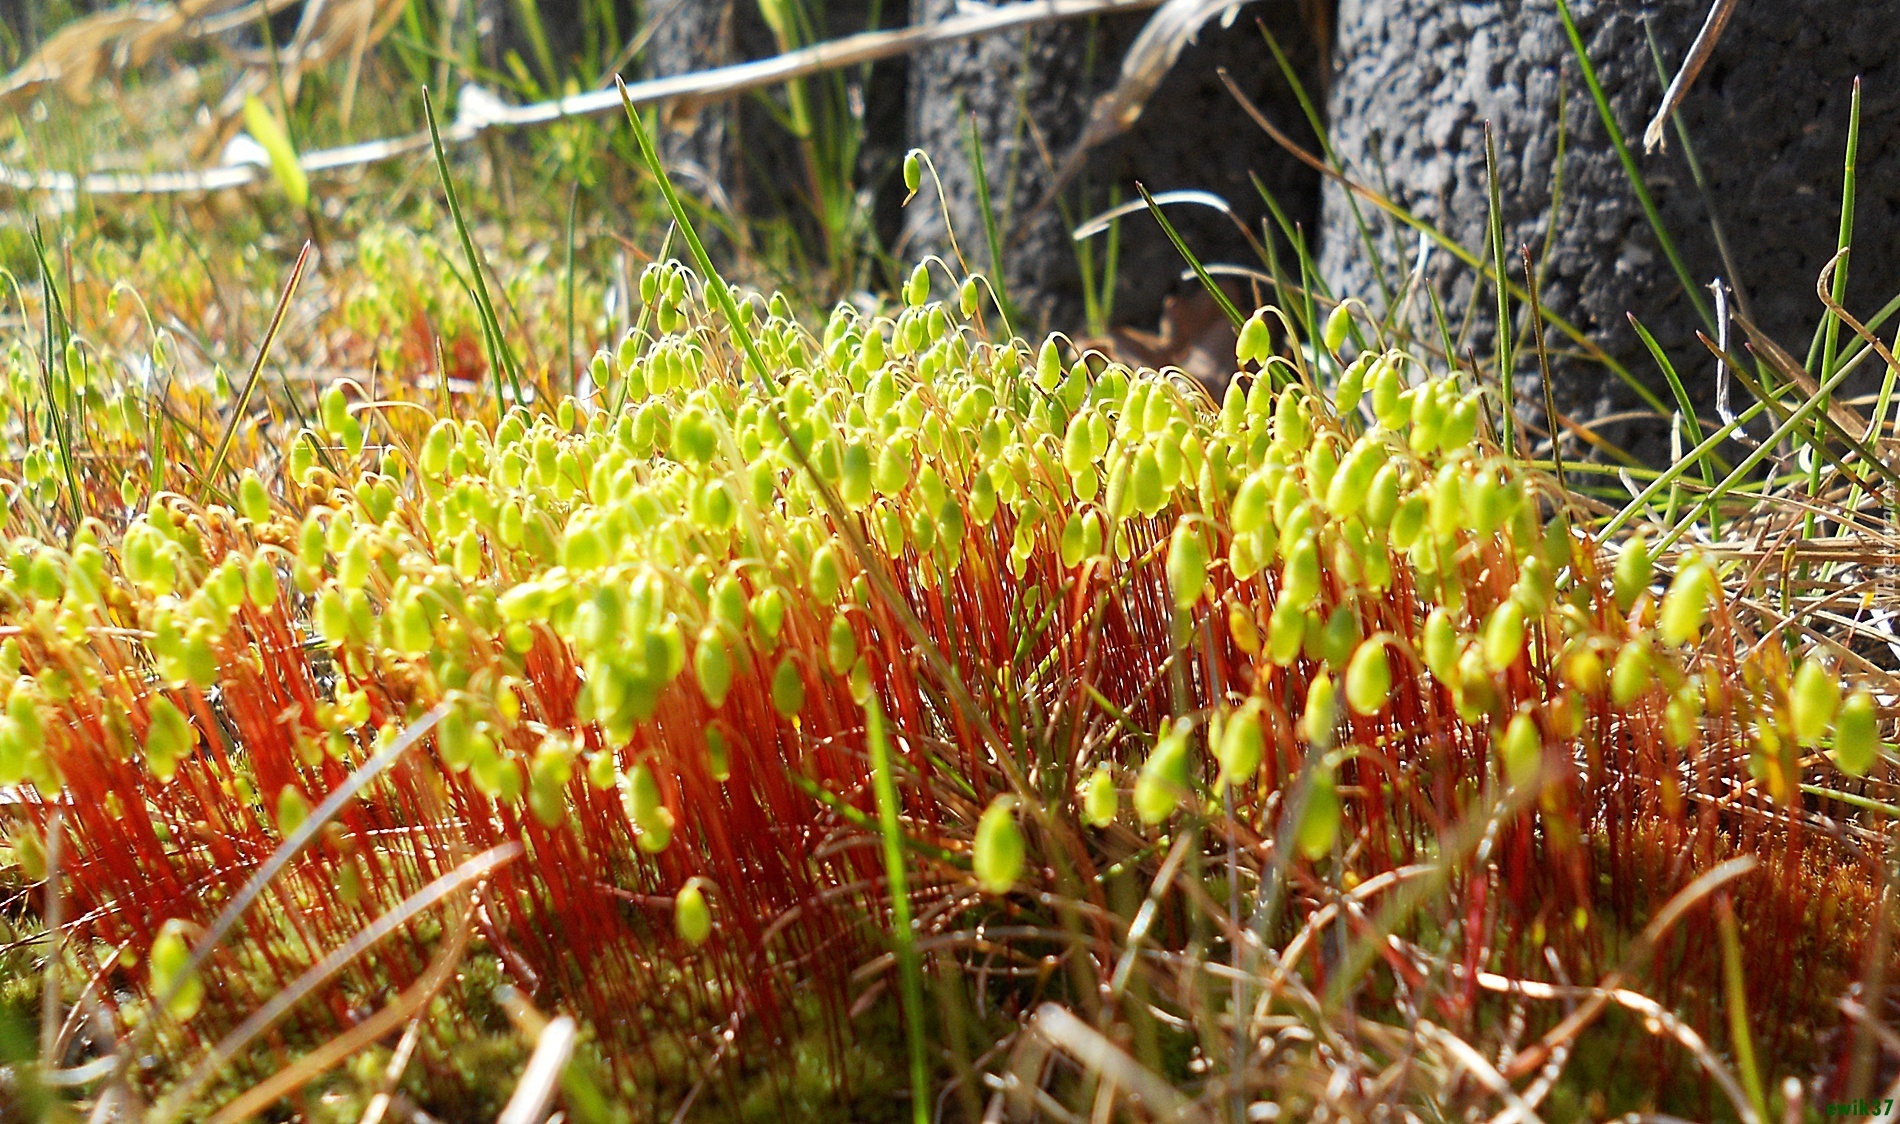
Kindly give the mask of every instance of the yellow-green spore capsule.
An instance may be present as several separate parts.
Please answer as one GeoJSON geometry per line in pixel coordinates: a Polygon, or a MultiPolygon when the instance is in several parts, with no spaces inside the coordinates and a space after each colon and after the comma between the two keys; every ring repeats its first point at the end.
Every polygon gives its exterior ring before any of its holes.
{"type": "Polygon", "coordinates": [[[621,781],[623,805],[634,827],[639,847],[650,854],[666,850],[675,823],[672,811],[664,806],[656,778],[646,763],[639,763],[621,781]]]}
{"type": "Polygon", "coordinates": [[[1613,568],[1613,594],[1618,607],[1627,614],[1640,595],[1648,589],[1653,573],[1653,559],[1644,540],[1639,537],[1625,543],[1613,568]]]}
{"type": "Polygon", "coordinates": [[[694,648],[693,665],[696,680],[707,703],[715,709],[721,708],[729,693],[733,679],[733,667],[730,649],[719,626],[709,623],[700,633],[694,648]]]}
{"type": "Polygon", "coordinates": [[[1319,593],[1321,567],[1317,540],[1310,532],[1292,543],[1285,560],[1281,592],[1281,599],[1299,608],[1307,608],[1319,593]]]}
{"type": "Polygon", "coordinates": [[[1302,855],[1310,861],[1317,861],[1332,852],[1342,821],[1342,809],[1337,792],[1335,776],[1331,765],[1323,761],[1315,764],[1312,770],[1296,831],[1296,844],[1302,855]]]}
{"type": "Polygon", "coordinates": [[[1456,669],[1460,654],[1457,631],[1448,610],[1441,606],[1433,609],[1428,615],[1421,632],[1422,650],[1427,667],[1442,682],[1452,686],[1456,680],[1456,669]]]}
{"type": "Polygon", "coordinates": [[[1198,528],[1184,518],[1177,526],[1172,536],[1166,562],[1166,569],[1176,609],[1182,611],[1192,608],[1200,599],[1207,585],[1209,559],[1204,539],[1198,528]]]}
{"type": "Polygon", "coordinates": [[[1133,802],[1138,816],[1144,824],[1158,824],[1173,813],[1191,785],[1191,763],[1188,739],[1190,725],[1186,719],[1177,719],[1163,727],[1154,750],[1143,764],[1133,791],[1133,802]]]}
{"type": "Polygon", "coordinates": [[[1361,643],[1354,652],[1346,669],[1345,684],[1348,704],[1354,712],[1363,715],[1371,715],[1383,709],[1390,700],[1393,684],[1386,642],[1383,634],[1376,634],[1361,643]]]}
{"type": "Polygon", "coordinates": [[[239,492],[239,501],[240,509],[245,518],[256,524],[262,524],[269,520],[270,508],[268,492],[263,482],[254,471],[247,469],[241,478],[239,492]]]}
{"type": "Polygon", "coordinates": [[[695,877],[687,880],[675,896],[675,924],[678,935],[690,945],[695,947],[705,943],[712,931],[712,918],[702,887],[702,879],[695,877]]]}
{"type": "Polygon", "coordinates": [[[775,709],[782,715],[789,718],[795,716],[802,710],[805,700],[805,687],[793,656],[789,654],[779,661],[774,673],[771,686],[771,698],[775,709]]]}
{"type": "Polygon", "coordinates": [[[1692,644],[1699,641],[1717,590],[1717,580],[1711,567],[1700,559],[1693,559],[1679,569],[1663,599],[1658,618],[1659,629],[1665,642],[1674,645],[1692,644]]]}
{"type": "Polygon", "coordinates": [[[1811,747],[1819,744],[1833,722],[1841,703],[1841,687],[1838,681],[1817,657],[1809,656],[1797,670],[1789,694],[1790,717],[1796,741],[1803,747],[1811,747]]]}
{"type": "Polygon", "coordinates": [[[972,867],[979,883],[989,893],[1000,894],[1009,892],[1021,877],[1026,861],[1025,841],[1015,818],[1016,797],[1002,794],[993,800],[980,817],[975,833],[972,852],[972,867]]]}
{"type": "Polygon", "coordinates": [[[856,661],[859,649],[855,632],[846,616],[842,612],[834,617],[829,630],[827,645],[827,663],[835,675],[845,675],[856,661]]]}
{"type": "Polygon", "coordinates": [[[187,939],[185,923],[176,917],[165,922],[151,948],[149,955],[152,994],[164,1002],[166,1013],[180,1023],[189,1021],[201,1007],[204,996],[204,985],[197,972],[190,968],[191,948],[187,939]]]}
{"type": "Polygon", "coordinates": [[[276,825],[281,836],[287,837],[294,833],[308,818],[311,809],[308,800],[300,789],[287,783],[279,793],[275,811],[276,825]]]}
{"type": "Polygon", "coordinates": [[[1524,785],[1534,780],[1541,768],[1543,749],[1541,738],[1534,721],[1527,713],[1517,713],[1496,740],[1507,778],[1514,785],[1524,785]]]}
{"type": "Polygon", "coordinates": [[[1106,764],[1098,764],[1081,787],[1081,800],[1084,819],[1094,827],[1105,827],[1114,822],[1118,812],[1118,795],[1112,774],[1106,764]]]}
{"type": "Polygon", "coordinates": [[[1655,681],[1655,673],[1647,643],[1639,639],[1624,644],[1618,653],[1612,667],[1610,682],[1612,701],[1618,706],[1627,706],[1644,693],[1655,681]]]}
{"type": "Polygon", "coordinates": [[[1272,354],[1271,334],[1263,310],[1255,312],[1244,324],[1238,338],[1236,349],[1236,361],[1243,366],[1249,362],[1264,363],[1272,354]]]}
{"type": "Polygon", "coordinates": [[[1229,716],[1221,734],[1217,754],[1223,781],[1229,784],[1243,784],[1251,780],[1257,772],[1264,757],[1265,739],[1259,708],[1256,703],[1249,703],[1229,716]]]}
{"type": "Polygon", "coordinates": [[[1526,631],[1523,609],[1515,599],[1508,599],[1494,608],[1486,620],[1483,631],[1483,647],[1485,661],[1494,672],[1502,672],[1516,662],[1524,647],[1526,631]]]}
{"type": "Polygon", "coordinates": [[[1301,717],[1301,734],[1308,742],[1318,749],[1332,748],[1338,714],[1337,686],[1329,673],[1323,670],[1310,682],[1307,693],[1305,709],[1301,717]]]}
{"type": "Polygon", "coordinates": [[[1880,750],[1877,709],[1874,697],[1868,690],[1855,690],[1843,701],[1836,719],[1832,753],[1835,765],[1852,777],[1864,777],[1877,760],[1880,750]]]}
{"type": "Polygon", "coordinates": [[[1310,615],[1305,609],[1283,598],[1275,607],[1269,618],[1267,644],[1269,659],[1276,665],[1282,667],[1290,666],[1301,650],[1310,615]]]}
{"type": "Polygon", "coordinates": [[[1330,311],[1322,325],[1321,338],[1328,351],[1337,353],[1345,343],[1351,331],[1352,319],[1350,306],[1342,301],[1330,311]]]}

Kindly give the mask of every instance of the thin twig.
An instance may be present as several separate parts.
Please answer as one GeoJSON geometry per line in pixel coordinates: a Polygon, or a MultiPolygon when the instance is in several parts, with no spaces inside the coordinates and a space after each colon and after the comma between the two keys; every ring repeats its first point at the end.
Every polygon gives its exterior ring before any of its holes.
{"type": "MultiPolygon", "coordinates": [[[[715,102],[813,75],[956,42],[1042,24],[1090,17],[1113,11],[1139,11],[1157,6],[1162,0],[1020,0],[1000,7],[912,27],[860,33],[759,60],[687,74],[635,82],[624,86],[626,100],[636,109],[672,101],[715,102]]],[[[151,174],[33,172],[0,164],[0,187],[18,192],[78,196],[190,194],[238,188],[267,178],[271,173],[265,164],[244,163],[207,169],[151,174]]],[[[466,85],[457,100],[458,118],[440,133],[443,145],[469,142],[490,128],[538,126],[578,117],[610,114],[623,108],[620,89],[601,90],[520,106],[509,106],[484,88],[466,85]]],[[[299,154],[306,174],[353,168],[427,150],[432,144],[427,131],[299,154]]]]}

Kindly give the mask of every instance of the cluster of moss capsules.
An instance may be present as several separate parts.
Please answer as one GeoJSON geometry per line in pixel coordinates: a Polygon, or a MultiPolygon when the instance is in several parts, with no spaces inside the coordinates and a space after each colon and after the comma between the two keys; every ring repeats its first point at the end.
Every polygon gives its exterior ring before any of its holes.
{"type": "MultiPolygon", "coordinates": [[[[1879,750],[1873,697],[1775,646],[1744,643],[1713,554],[1681,556],[1665,589],[1640,539],[1608,552],[1567,520],[1565,496],[1486,435],[1483,394],[1395,349],[1340,362],[1346,313],[1327,321],[1321,367],[1273,353],[1264,312],[1242,331],[1239,378],[1218,406],[1187,381],[978,332],[974,282],[945,304],[914,279],[894,317],[838,309],[814,335],[779,300],[739,303],[743,324],[726,324],[690,271],[669,262],[641,277],[645,331],[593,359],[593,398],[460,419],[335,385],[279,466],[243,470],[227,505],[161,494],[119,531],[89,519],[63,545],[15,539],[0,588],[6,718],[0,721],[0,781],[35,793],[15,853],[42,866],[56,810],[84,935],[137,964],[165,934],[195,931],[349,771],[438,703],[449,705],[424,752],[403,758],[308,849],[205,971],[219,996],[176,1029],[208,1034],[263,998],[260,980],[312,962],[479,847],[523,844],[486,891],[488,936],[507,961],[610,1033],[697,1032],[733,1011],[768,1012],[797,972],[844,996],[879,872],[871,849],[821,846],[840,826],[870,822],[863,706],[890,714],[926,896],[1052,884],[1051,839],[1163,834],[1231,791],[1237,826],[1267,836],[1273,809],[1297,809],[1295,841],[1308,867],[1361,879],[1440,854],[1448,826],[1519,794],[1496,848],[1508,896],[1526,917],[1562,905],[1574,936],[1598,908],[1596,866],[1649,841],[1645,820],[1673,823],[1738,791],[1791,800],[1807,748],[1827,746],[1843,770],[1865,771],[1879,750]],[[1073,724],[1012,741],[1028,696],[1073,724]],[[1104,703],[1132,733],[1086,739],[1075,733],[1104,703]],[[748,332],[774,378],[761,392],[735,338],[748,332]]],[[[420,935],[409,951],[361,962],[339,980],[372,993],[421,972],[420,935]]],[[[1688,872],[1771,829],[1752,819],[1739,841],[1683,832],[1688,872]]],[[[1613,903],[1634,918],[1681,887],[1670,882],[1613,903]]]]}

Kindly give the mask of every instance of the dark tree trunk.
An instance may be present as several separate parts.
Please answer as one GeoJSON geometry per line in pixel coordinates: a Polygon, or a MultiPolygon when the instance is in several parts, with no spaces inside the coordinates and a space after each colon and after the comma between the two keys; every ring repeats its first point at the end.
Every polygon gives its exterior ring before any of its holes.
{"type": "MultiPolygon", "coordinates": [[[[991,264],[966,140],[974,117],[993,204],[1002,231],[1009,291],[1029,326],[1079,329],[1083,322],[1083,280],[1068,223],[1058,207],[1042,205],[1060,165],[1082,133],[1094,98],[1114,86],[1125,50],[1150,15],[1140,11],[952,45],[918,55],[911,84],[912,142],[931,154],[942,176],[947,206],[940,206],[930,185],[909,210],[909,255],[950,252],[942,221],[946,210],[961,249],[973,267],[988,270],[991,264]]],[[[1312,137],[1255,21],[1263,20],[1290,54],[1303,84],[1319,97],[1318,42],[1326,22],[1319,4],[1247,4],[1229,29],[1211,23],[1182,55],[1131,132],[1097,149],[1062,194],[1076,223],[1116,202],[1137,198],[1137,181],[1155,192],[1193,187],[1219,195],[1257,232],[1267,209],[1249,177],[1256,174],[1294,220],[1311,232],[1317,213],[1318,179],[1251,124],[1219,81],[1216,70],[1223,65],[1277,123],[1309,145],[1312,137]]],[[[1150,217],[1125,218],[1114,308],[1114,320],[1152,327],[1185,264],[1150,217]]],[[[1176,207],[1168,214],[1205,261],[1262,265],[1230,221],[1205,208],[1176,207]]],[[[954,11],[955,0],[919,0],[917,18],[934,20],[954,11]]]]}
{"type": "MultiPolygon", "coordinates": [[[[661,144],[663,154],[692,189],[740,221],[785,219],[807,240],[819,238],[812,215],[811,177],[794,139],[758,95],[702,108],[683,107],[666,118],[661,144]]],[[[674,75],[774,55],[781,49],[754,0],[654,0],[649,4],[653,33],[647,47],[648,72],[654,76],[674,75]]],[[[904,150],[904,97],[907,63],[900,58],[871,66],[868,80],[857,70],[843,76],[862,115],[863,143],[858,174],[875,197],[874,219],[885,246],[895,238],[901,187],[892,176],[904,150]]],[[[907,22],[908,0],[837,0],[807,6],[818,38],[832,38],[907,22]]],[[[765,95],[783,103],[778,91],[765,95]]]]}
{"type": "MultiPolygon", "coordinates": [[[[1651,230],[1591,100],[1553,3],[1548,0],[1340,0],[1335,78],[1328,104],[1333,142],[1349,171],[1483,255],[1486,240],[1485,123],[1493,127],[1509,250],[1525,244],[1547,261],[1541,291],[1544,306],[1575,323],[1668,399],[1663,379],[1626,319],[1633,310],[1658,339],[1701,402],[1713,399],[1714,361],[1693,335],[1704,323],[1651,230]],[[1568,133],[1552,234],[1560,124],[1568,133]]],[[[1857,233],[1849,305],[1866,314],[1900,287],[1900,259],[1881,251],[1900,231],[1900,57],[1892,49],[1900,3],[1830,0],[1740,4],[1715,53],[1681,110],[1733,257],[1733,275],[1721,262],[1703,201],[1672,127],[1666,152],[1643,155],[1640,138],[1664,88],[1644,34],[1647,19],[1670,74],[1680,65],[1709,7],[1708,0],[1571,0],[1583,36],[1619,123],[1698,289],[1720,275],[1739,291],[1762,327],[1801,360],[1821,311],[1814,279],[1834,252],[1852,81],[1864,75],[1857,233]]],[[[1330,183],[1325,191],[1322,272],[1333,288],[1381,305],[1416,252],[1417,237],[1366,209],[1386,271],[1382,290],[1342,189],[1330,183]]],[[[1637,396],[1598,366],[1560,357],[1554,377],[1558,410],[1587,419],[1636,405],[1637,396]]],[[[1429,277],[1451,316],[1475,306],[1477,330],[1467,340],[1482,359],[1490,358],[1495,299],[1487,289],[1472,300],[1473,273],[1439,252],[1429,277]]],[[[1542,401],[1534,356],[1515,364],[1520,400],[1542,401]]],[[[1429,323],[1429,303],[1413,301],[1415,328],[1429,323]]],[[[1660,451],[1654,429],[1624,436],[1660,451]]]]}

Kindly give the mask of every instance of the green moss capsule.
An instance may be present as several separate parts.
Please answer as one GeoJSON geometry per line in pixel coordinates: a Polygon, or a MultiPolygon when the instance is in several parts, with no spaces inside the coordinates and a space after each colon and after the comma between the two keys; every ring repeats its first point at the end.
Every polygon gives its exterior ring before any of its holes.
{"type": "Polygon", "coordinates": [[[752,598],[749,605],[750,618],[757,634],[768,649],[776,645],[783,627],[787,606],[785,595],[777,586],[771,586],[761,591],[752,598]]]}
{"type": "Polygon", "coordinates": [[[1507,778],[1512,785],[1521,786],[1532,782],[1541,771],[1543,752],[1542,740],[1536,725],[1530,715],[1520,712],[1514,716],[1496,740],[1507,778]]]}
{"type": "Polygon", "coordinates": [[[774,708],[782,715],[788,718],[797,716],[805,704],[805,687],[794,657],[788,654],[778,662],[771,684],[771,697],[774,708]]]}
{"type": "Polygon", "coordinates": [[[280,836],[287,838],[306,822],[312,808],[301,790],[294,785],[286,784],[279,793],[275,809],[275,821],[280,836]]]}
{"type": "Polygon", "coordinates": [[[1311,614],[1302,607],[1283,598],[1276,605],[1269,618],[1267,644],[1268,657],[1276,665],[1282,667],[1290,666],[1300,653],[1311,614]]]}
{"type": "Polygon", "coordinates": [[[711,913],[702,888],[703,880],[697,877],[688,879],[675,896],[675,921],[676,933],[688,944],[696,947],[703,944],[709,939],[712,929],[711,913]]]}
{"type": "Polygon", "coordinates": [[[1803,748],[1818,745],[1826,734],[1841,704],[1841,684],[1817,657],[1811,655],[1802,662],[1795,675],[1789,693],[1790,718],[1796,740],[1803,748]]]}
{"type": "Polygon", "coordinates": [[[1341,604],[1334,608],[1321,627],[1318,638],[1318,655],[1330,669],[1337,671],[1342,670],[1351,658],[1360,642],[1361,637],[1357,616],[1349,605],[1341,604]]]}
{"type": "Polygon", "coordinates": [[[1157,738],[1157,744],[1140,771],[1133,792],[1133,803],[1141,822],[1150,825],[1159,823],[1173,814],[1182,798],[1189,793],[1191,782],[1191,761],[1188,735],[1191,727],[1187,719],[1177,719],[1165,725],[1157,738]]]}
{"type": "Polygon", "coordinates": [[[1217,753],[1222,779],[1225,783],[1238,785],[1251,781],[1264,759],[1265,737],[1258,703],[1251,702],[1232,713],[1221,730],[1217,753]]]}
{"type": "Polygon", "coordinates": [[[1485,661],[1494,672],[1502,672],[1516,663],[1524,648],[1526,636],[1526,624],[1522,607],[1515,599],[1507,599],[1492,610],[1484,624],[1482,641],[1485,661]]]}
{"type": "Polygon", "coordinates": [[[1644,540],[1638,536],[1625,543],[1613,567],[1613,594],[1618,607],[1625,613],[1629,612],[1640,595],[1648,589],[1653,573],[1653,559],[1644,540]]]}
{"type": "Polygon", "coordinates": [[[639,847],[650,854],[666,850],[675,824],[673,813],[664,806],[656,778],[646,763],[640,763],[627,773],[621,782],[623,806],[634,828],[639,847]]]}
{"type": "Polygon", "coordinates": [[[988,892],[998,894],[1010,892],[1022,875],[1026,860],[1026,845],[1015,818],[1016,797],[1009,795],[1000,795],[993,800],[981,815],[975,832],[972,853],[972,866],[979,884],[988,892]]]}
{"type": "Polygon", "coordinates": [[[1134,508],[1148,518],[1156,515],[1167,502],[1167,489],[1156,452],[1152,445],[1144,445],[1135,455],[1130,473],[1129,492],[1134,508]]]}
{"type": "Polygon", "coordinates": [[[1105,827],[1114,822],[1118,813],[1118,795],[1111,771],[1106,764],[1098,764],[1081,786],[1081,798],[1083,817],[1092,827],[1105,827]]]}
{"type": "Polygon", "coordinates": [[[180,1023],[189,1022],[203,1005],[204,985],[197,972],[191,969],[191,949],[185,924],[181,919],[171,918],[161,927],[149,953],[151,993],[164,1002],[166,1013],[180,1023]]]}
{"type": "Polygon", "coordinates": [[[1612,665],[1610,684],[1612,701],[1619,707],[1629,706],[1655,682],[1655,671],[1647,642],[1641,639],[1625,642],[1612,665]]]}
{"type": "Polygon", "coordinates": [[[161,782],[169,781],[182,761],[195,747],[195,736],[185,715],[168,697],[159,694],[148,703],[149,724],[143,748],[147,767],[161,782]]]}
{"type": "Polygon", "coordinates": [[[706,701],[715,709],[722,707],[730,691],[733,680],[733,666],[731,654],[723,633],[717,625],[709,624],[700,633],[694,648],[693,663],[695,678],[706,701]]]}
{"type": "Polygon", "coordinates": [[[1333,850],[1342,823],[1342,811],[1333,770],[1329,763],[1322,761],[1313,765],[1295,834],[1296,844],[1301,854],[1310,861],[1317,861],[1327,856],[1333,850]]]}
{"type": "Polygon", "coordinates": [[[1700,558],[1689,561],[1679,569],[1663,599],[1658,618],[1659,630],[1665,642],[1674,645],[1692,644],[1699,641],[1717,591],[1718,583],[1712,568],[1700,558]]]}
{"type": "Polygon", "coordinates": [[[242,475],[239,488],[239,508],[245,518],[256,524],[262,524],[268,521],[270,513],[269,495],[263,482],[254,471],[247,469],[242,475]]]}
{"type": "Polygon", "coordinates": [[[1166,562],[1166,570],[1176,609],[1184,611],[1193,607],[1202,597],[1208,582],[1208,554],[1204,539],[1198,528],[1184,518],[1177,525],[1172,536],[1166,562]]]}
{"type": "Polygon", "coordinates": [[[846,614],[840,613],[833,618],[829,631],[827,643],[827,663],[834,674],[842,676],[846,674],[857,660],[858,644],[855,632],[846,614]]]}
{"type": "Polygon", "coordinates": [[[1317,539],[1310,532],[1293,541],[1287,552],[1283,572],[1281,598],[1301,608],[1310,606],[1319,593],[1321,569],[1317,539]]]}
{"type": "Polygon", "coordinates": [[[1457,665],[1460,653],[1457,631],[1448,610],[1441,606],[1434,608],[1428,615],[1421,631],[1421,649],[1427,668],[1442,682],[1449,686],[1455,684],[1457,665]]]}
{"type": "Polygon", "coordinates": [[[1354,712],[1363,715],[1371,715],[1385,708],[1391,699],[1393,684],[1386,642],[1383,634],[1376,634],[1359,644],[1347,666],[1345,680],[1347,702],[1354,712]]]}
{"type": "Polygon", "coordinates": [[[1329,672],[1322,670],[1308,685],[1305,707],[1301,717],[1301,735],[1314,747],[1322,750],[1331,748],[1335,735],[1338,712],[1337,687],[1329,672]]]}
{"type": "Polygon", "coordinates": [[[1271,334],[1266,320],[1265,309],[1255,312],[1244,324],[1238,338],[1236,349],[1236,362],[1243,366],[1250,362],[1263,365],[1273,354],[1271,334]]]}
{"type": "Polygon", "coordinates": [[[1864,777],[1877,760],[1881,749],[1878,733],[1878,719],[1875,699],[1869,691],[1863,689],[1852,692],[1842,703],[1836,721],[1832,749],[1833,761],[1842,771],[1853,777],[1864,777]]]}

